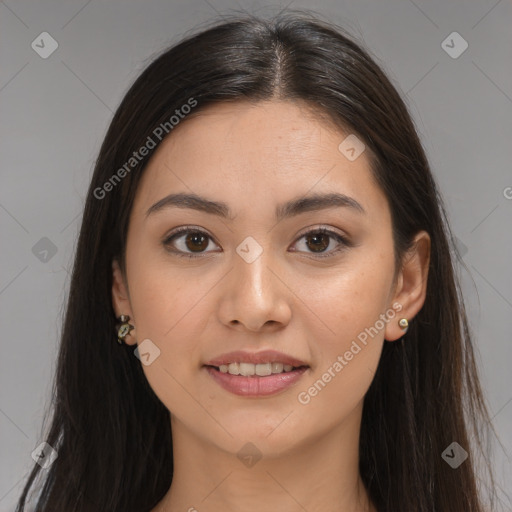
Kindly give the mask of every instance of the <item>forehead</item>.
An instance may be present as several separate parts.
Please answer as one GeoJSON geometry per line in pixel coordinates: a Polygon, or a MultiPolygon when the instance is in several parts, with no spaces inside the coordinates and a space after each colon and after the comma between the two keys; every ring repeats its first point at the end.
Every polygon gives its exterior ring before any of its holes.
{"type": "Polygon", "coordinates": [[[224,102],[206,107],[178,124],[160,145],[147,166],[138,188],[134,210],[146,209],[170,192],[190,192],[229,203],[237,214],[250,206],[254,208],[277,203],[309,193],[339,192],[354,197],[369,211],[387,209],[387,202],[372,176],[367,155],[363,153],[351,162],[338,147],[350,133],[323,119],[304,102],[280,101],[253,102],[224,102]]]}

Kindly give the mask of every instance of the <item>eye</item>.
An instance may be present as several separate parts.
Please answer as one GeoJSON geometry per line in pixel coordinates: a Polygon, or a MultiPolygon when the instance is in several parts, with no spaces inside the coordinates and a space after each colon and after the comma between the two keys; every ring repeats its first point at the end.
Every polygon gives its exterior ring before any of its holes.
{"type": "Polygon", "coordinates": [[[184,226],[176,230],[162,242],[165,247],[173,247],[178,246],[178,249],[172,248],[168,249],[177,256],[190,258],[199,257],[209,245],[208,240],[212,238],[207,233],[199,229],[188,226],[184,226]],[[188,250],[192,251],[189,253],[185,252],[188,250]],[[184,240],[179,240],[184,238],[184,240]]]}
{"type": "MultiPolygon", "coordinates": [[[[163,245],[171,252],[180,257],[184,257],[193,258],[198,257],[205,253],[212,238],[205,231],[189,226],[184,226],[176,230],[172,233],[163,241],[163,245]]],[[[306,238],[306,248],[314,248],[311,252],[319,258],[330,257],[351,246],[350,242],[343,236],[336,232],[325,228],[318,228],[304,233],[299,239],[306,238]],[[333,238],[339,245],[334,249],[326,252],[333,238]]]]}
{"type": "Polygon", "coordinates": [[[299,239],[305,238],[306,242],[305,244],[307,248],[313,249],[312,252],[315,256],[319,258],[332,257],[351,245],[345,237],[334,231],[324,228],[316,228],[318,229],[311,230],[303,234],[299,239]],[[329,251],[325,250],[331,245],[332,238],[338,243],[338,247],[329,251]]]}

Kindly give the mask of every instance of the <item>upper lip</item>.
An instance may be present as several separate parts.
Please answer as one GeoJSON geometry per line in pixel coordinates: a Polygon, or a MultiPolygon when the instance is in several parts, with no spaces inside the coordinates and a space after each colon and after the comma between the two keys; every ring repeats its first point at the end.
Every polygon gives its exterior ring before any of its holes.
{"type": "Polygon", "coordinates": [[[257,364],[266,363],[271,363],[275,362],[290,365],[295,367],[308,366],[305,362],[292,357],[277,351],[271,350],[257,352],[237,351],[230,352],[219,356],[206,362],[205,365],[218,367],[221,365],[228,365],[231,363],[241,363],[241,362],[257,364]]]}

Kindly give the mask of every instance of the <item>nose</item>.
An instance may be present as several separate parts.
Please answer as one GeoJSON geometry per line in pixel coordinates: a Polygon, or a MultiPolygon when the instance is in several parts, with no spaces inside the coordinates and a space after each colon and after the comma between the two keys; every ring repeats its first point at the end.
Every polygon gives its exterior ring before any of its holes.
{"type": "Polygon", "coordinates": [[[218,315],[224,325],[232,327],[236,325],[238,329],[256,332],[263,330],[269,332],[281,329],[289,323],[291,316],[291,301],[294,296],[290,288],[289,276],[285,276],[283,271],[271,254],[271,248],[266,248],[254,261],[249,262],[237,254],[233,257],[233,267],[226,277],[221,290],[221,302],[218,315]]]}

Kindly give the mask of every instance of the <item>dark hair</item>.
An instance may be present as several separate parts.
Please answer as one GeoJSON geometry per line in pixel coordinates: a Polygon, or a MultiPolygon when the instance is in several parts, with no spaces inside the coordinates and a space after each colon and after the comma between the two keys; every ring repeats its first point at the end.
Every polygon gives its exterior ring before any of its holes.
{"type": "MultiPolygon", "coordinates": [[[[170,115],[195,101],[190,117],[214,103],[230,101],[299,100],[337,127],[355,134],[365,143],[375,179],[388,199],[392,220],[397,269],[416,232],[426,229],[432,241],[426,300],[403,339],[384,345],[376,375],[365,397],[360,436],[360,472],[371,499],[380,512],[484,512],[472,444],[483,454],[481,426],[490,427],[489,417],[479,382],[465,310],[456,275],[455,260],[445,210],[413,123],[402,98],[370,54],[337,27],[305,11],[285,11],[270,19],[237,15],[187,37],[154,59],[131,86],[115,113],[99,153],[86,200],[71,281],[54,385],[53,417],[46,440],[59,454],[47,471],[37,502],[36,512],[109,511],[148,511],[160,501],[172,483],[173,457],[169,412],[152,390],[131,347],[116,344],[114,314],[111,297],[113,260],[118,258],[124,271],[124,256],[129,217],[138,183],[158,143],[139,161],[125,165],[160,127],[171,133],[170,115]],[[440,455],[454,440],[471,453],[469,459],[453,470],[440,455]]],[[[16,509],[24,510],[27,494],[41,468],[35,464],[16,509]]],[[[484,456],[489,473],[494,484],[488,457],[484,456]]]]}

